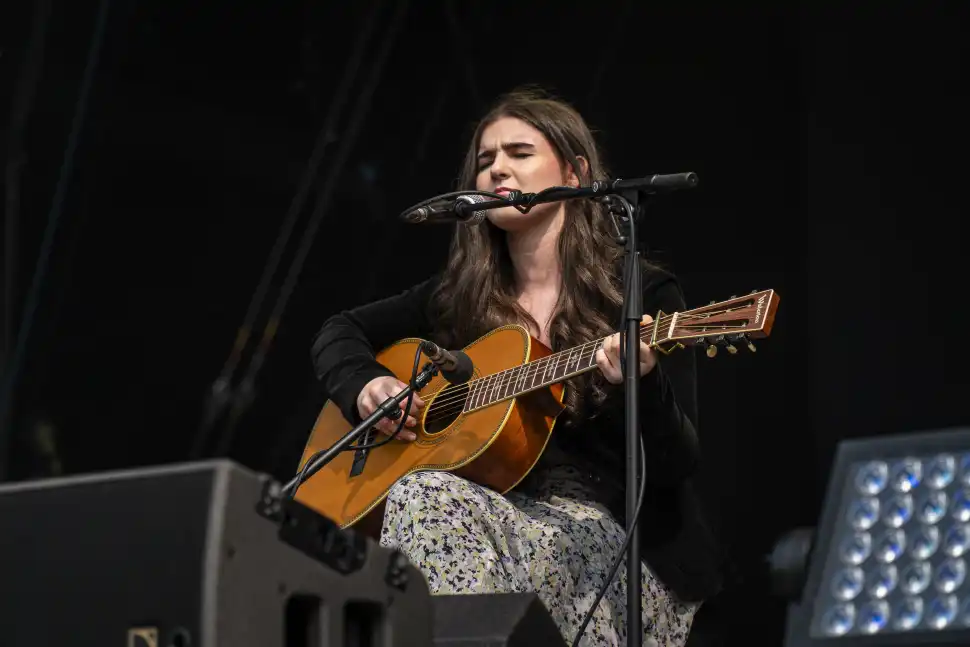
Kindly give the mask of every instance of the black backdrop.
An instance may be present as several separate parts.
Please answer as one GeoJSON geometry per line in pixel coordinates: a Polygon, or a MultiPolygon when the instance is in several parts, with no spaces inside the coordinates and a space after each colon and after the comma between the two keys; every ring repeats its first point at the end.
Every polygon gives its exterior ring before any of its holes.
{"type": "MultiPolygon", "coordinates": [[[[206,394],[228,353],[366,18],[373,12],[375,30],[347,96],[346,110],[331,130],[319,179],[336,170],[339,180],[258,381],[256,397],[237,429],[228,454],[250,467],[289,475],[324,396],[311,380],[309,338],[329,313],[405,288],[431,271],[444,257],[448,232],[401,226],[393,217],[409,203],[450,189],[471,124],[491,97],[522,82],[544,83],[575,103],[598,130],[616,176],[694,170],[701,187],[659,201],[643,230],[651,253],[682,276],[689,305],[772,287],[783,297],[774,333],[754,354],[700,360],[701,431],[706,461],[701,483],[709,507],[747,577],[745,586],[708,605],[706,622],[729,640],[761,634],[779,640],[783,605],[768,598],[758,563],[782,531],[815,522],[834,446],[840,438],[944,427],[968,422],[964,242],[966,12],[955,3],[836,11],[808,2],[769,9],[709,3],[608,3],[590,7],[535,3],[509,10],[480,3],[409,3],[394,34],[396,3],[336,7],[321,4],[195,2],[113,3],[73,172],[17,380],[12,475],[26,475],[25,439],[39,419],[52,421],[64,469],[73,473],[188,459],[206,394]],[[368,70],[390,38],[389,56],[379,74],[368,70]],[[355,106],[371,79],[376,83],[371,99],[355,106]],[[336,166],[340,146],[349,138],[349,156],[336,166]],[[351,132],[354,113],[361,113],[359,133],[351,132]]],[[[25,132],[16,258],[5,265],[17,292],[4,321],[20,325],[73,115],[98,7],[92,2],[53,2],[38,90],[25,132]]],[[[30,6],[4,23],[4,110],[12,111],[29,35],[30,6]]],[[[268,296],[273,303],[311,212],[307,205],[268,296]]],[[[7,131],[5,152],[17,142],[7,131]]]]}

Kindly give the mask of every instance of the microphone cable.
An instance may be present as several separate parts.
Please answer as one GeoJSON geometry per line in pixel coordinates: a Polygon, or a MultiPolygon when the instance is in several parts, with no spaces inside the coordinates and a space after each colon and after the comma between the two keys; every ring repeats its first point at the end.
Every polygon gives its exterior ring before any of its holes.
{"type": "MultiPolygon", "coordinates": [[[[628,531],[623,543],[618,551],[611,569],[603,585],[585,617],[572,643],[572,647],[577,647],[594,613],[612,582],[620,565],[625,558],[630,539],[632,533],[628,531]]],[[[645,457],[645,449],[642,435],[639,435],[640,459],[638,467],[638,473],[640,480],[640,487],[631,531],[639,521],[641,507],[644,499],[646,478],[644,473],[645,457]]],[[[629,572],[627,575],[628,583],[631,576],[629,572]]],[[[634,575],[640,578],[640,571],[634,575]]]]}

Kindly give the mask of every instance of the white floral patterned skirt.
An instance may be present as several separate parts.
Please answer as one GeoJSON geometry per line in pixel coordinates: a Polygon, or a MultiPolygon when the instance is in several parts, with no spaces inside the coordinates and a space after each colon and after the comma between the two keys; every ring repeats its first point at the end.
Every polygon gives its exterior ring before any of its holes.
{"type": "MultiPolygon", "coordinates": [[[[457,594],[537,592],[569,645],[602,586],[625,536],[625,531],[600,504],[591,501],[579,471],[564,465],[532,474],[525,483],[504,496],[444,471],[417,472],[401,478],[389,492],[381,534],[381,545],[400,549],[427,578],[432,594],[457,594]]],[[[680,603],[644,565],[642,582],[644,646],[683,647],[698,605],[680,603]]],[[[626,571],[625,557],[609,590],[599,604],[580,644],[584,646],[626,645],[626,571]]]]}

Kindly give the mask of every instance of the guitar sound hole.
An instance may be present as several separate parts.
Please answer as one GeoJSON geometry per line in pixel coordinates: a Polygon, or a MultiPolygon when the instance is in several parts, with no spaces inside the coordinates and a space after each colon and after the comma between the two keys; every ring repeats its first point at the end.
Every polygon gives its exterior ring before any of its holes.
{"type": "Polygon", "coordinates": [[[461,414],[470,388],[466,385],[456,385],[447,387],[434,398],[430,404],[425,418],[424,425],[425,432],[430,435],[440,433],[455,422],[461,414]]]}

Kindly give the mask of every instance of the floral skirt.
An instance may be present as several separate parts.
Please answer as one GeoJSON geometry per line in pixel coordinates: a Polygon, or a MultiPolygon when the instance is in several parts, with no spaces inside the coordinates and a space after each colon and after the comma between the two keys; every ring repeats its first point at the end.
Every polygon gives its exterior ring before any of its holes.
{"type": "MultiPolygon", "coordinates": [[[[602,505],[593,502],[582,484],[582,474],[573,468],[560,466],[540,473],[533,472],[527,481],[504,496],[449,473],[435,471],[411,473],[398,481],[388,494],[380,541],[383,546],[399,548],[424,575],[433,594],[470,594],[516,592],[537,592],[570,646],[585,616],[604,583],[626,533],[602,505]]],[[[698,605],[680,603],[645,566],[642,571],[643,619],[643,645],[651,647],[683,647],[698,605]]],[[[599,604],[583,635],[582,646],[626,645],[626,566],[625,557],[608,591],[599,604]]]]}

